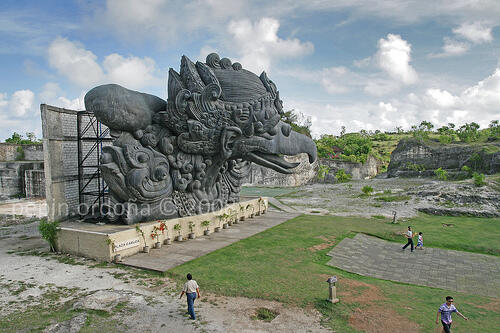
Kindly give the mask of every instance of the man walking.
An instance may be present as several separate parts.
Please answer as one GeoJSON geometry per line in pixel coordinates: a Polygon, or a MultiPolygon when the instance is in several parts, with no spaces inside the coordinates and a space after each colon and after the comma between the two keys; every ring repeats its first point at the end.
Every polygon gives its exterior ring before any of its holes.
{"type": "Polygon", "coordinates": [[[443,328],[443,332],[448,333],[450,333],[451,328],[452,318],[451,316],[452,312],[455,312],[465,320],[468,320],[468,318],[462,315],[456,308],[452,303],[454,302],[453,297],[449,296],[446,297],[446,302],[442,304],[439,308],[437,313],[436,324],[440,323],[439,322],[439,318],[441,315],[441,321],[443,328]]]}
{"type": "Polygon", "coordinates": [[[408,226],[408,229],[405,235],[405,236],[408,240],[406,245],[402,247],[403,251],[409,246],[407,245],[411,245],[411,251],[412,253],[414,249],[413,238],[413,233],[411,229],[411,226],[408,226]]]}
{"type": "Polygon", "coordinates": [[[199,287],[196,281],[192,279],[192,276],[189,272],[187,275],[187,280],[188,280],[184,285],[184,286],[181,294],[179,298],[180,300],[185,293],[187,297],[188,312],[190,316],[190,319],[195,320],[196,318],[194,310],[194,301],[196,297],[200,298],[201,297],[199,289],[199,287]]]}

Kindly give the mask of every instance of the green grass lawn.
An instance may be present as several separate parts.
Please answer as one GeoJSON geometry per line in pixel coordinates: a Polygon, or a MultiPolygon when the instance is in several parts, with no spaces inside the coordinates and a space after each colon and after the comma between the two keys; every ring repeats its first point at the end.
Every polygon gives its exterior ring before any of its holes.
{"type": "MultiPolygon", "coordinates": [[[[437,308],[448,294],[452,294],[459,309],[472,320],[466,322],[456,317],[453,332],[493,332],[500,324],[500,310],[496,299],[431,288],[391,282],[349,273],[326,265],[330,258],[326,253],[345,237],[353,237],[357,231],[404,243],[403,237],[398,235],[406,230],[407,225],[395,225],[381,219],[368,219],[352,217],[312,216],[303,215],[277,226],[170,270],[168,274],[176,279],[179,283],[183,283],[187,272],[191,272],[204,291],[220,295],[239,296],[279,301],[287,304],[305,307],[314,307],[322,313],[324,324],[339,332],[358,332],[348,324],[354,309],[382,309],[398,315],[419,325],[422,332],[433,332],[437,308]],[[327,294],[326,278],[332,275],[339,276],[339,294],[342,302],[332,305],[325,301],[327,294]],[[375,290],[381,296],[367,302],[355,295],[362,295],[369,290],[375,290]]],[[[423,231],[426,246],[456,249],[499,255],[500,245],[497,235],[500,219],[491,219],[421,216],[409,222],[417,232],[423,231]],[[444,227],[443,223],[454,225],[444,227]]]]}

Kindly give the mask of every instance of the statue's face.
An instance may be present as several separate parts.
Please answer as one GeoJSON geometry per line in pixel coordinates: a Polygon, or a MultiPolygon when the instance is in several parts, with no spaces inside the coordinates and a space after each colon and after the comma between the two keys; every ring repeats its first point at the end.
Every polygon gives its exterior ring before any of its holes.
{"type": "Polygon", "coordinates": [[[187,153],[200,153],[209,158],[221,162],[231,159],[241,159],[257,163],[283,173],[290,173],[295,164],[286,162],[280,155],[295,155],[299,153],[308,153],[311,162],[316,159],[316,147],[310,138],[294,132],[288,124],[281,122],[283,107],[276,85],[268,78],[265,72],[258,76],[233,64],[227,59],[213,61],[208,56],[207,64],[199,63],[194,64],[183,56],[180,75],[171,70],[169,82],[169,109],[165,113],[165,124],[179,132],[178,148],[187,153]],[[183,126],[182,114],[188,118],[183,126]]]}

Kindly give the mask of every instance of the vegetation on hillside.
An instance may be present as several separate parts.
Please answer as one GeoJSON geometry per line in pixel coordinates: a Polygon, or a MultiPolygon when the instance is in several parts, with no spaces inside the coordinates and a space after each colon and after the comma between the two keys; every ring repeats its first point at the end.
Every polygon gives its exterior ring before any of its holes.
{"type": "Polygon", "coordinates": [[[390,160],[391,153],[396,147],[400,140],[412,138],[419,141],[432,144],[469,143],[467,144],[484,143],[500,140],[500,120],[492,120],[487,128],[481,129],[477,123],[473,122],[464,124],[458,127],[454,123],[449,123],[436,129],[434,125],[428,121],[422,121],[420,124],[411,126],[411,130],[405,131],[400,127],[396,128],[395,132],[368,131],[362,130],[358,133],[345,133],[345,127],[342,128],[341,134],[337,136],[326,134],[315,140],[317,147],[319,157],[324,158],[338,159],[347,161],[364,163],[370,155],[378,159],[387,166],[390,160]]]}
{"type": "Polygon", "coordinates": [[[27,132],[26,134],[26,138],[21,134],[14,132],[10,138],[5,139],[5,143],[20,144],[40,144],[42,143],[41,139],[37,139],[34,133],[32,132],[27,132]]]}

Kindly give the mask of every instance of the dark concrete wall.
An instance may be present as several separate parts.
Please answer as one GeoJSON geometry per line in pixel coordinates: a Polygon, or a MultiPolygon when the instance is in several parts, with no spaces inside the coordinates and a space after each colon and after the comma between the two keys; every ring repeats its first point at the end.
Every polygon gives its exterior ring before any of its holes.
{"type": "MultiPolygon", "coordinates": [[[[26,170],[39,170],[43,172],[43,162],[12,161],[7,162],[0,162],[0,199],[6,199],[15,196],[26,196],[25,183],[26,185],[25,174],[26,170]]],[[[33,194],[28,191],[28,196],[33,194]]]]}
{"type": "Polygon", "coordinates": [[[18,144],[4,143],[0,143],[0,161],[14,161],[18,160],[29,161],[43,161],[43,144],[24,144],[22,145],[18,144]],[[22,149],[22,155],[25,155],[21,158],[20,149],[22,149]]]}

